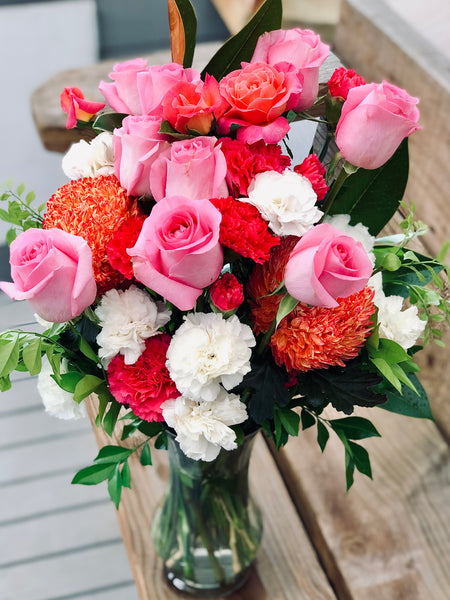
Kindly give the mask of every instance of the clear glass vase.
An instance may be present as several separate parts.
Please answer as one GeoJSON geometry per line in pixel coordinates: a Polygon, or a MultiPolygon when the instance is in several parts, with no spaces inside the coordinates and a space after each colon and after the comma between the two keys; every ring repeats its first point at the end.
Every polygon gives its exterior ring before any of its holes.
{"type": "Polygon", "coordinates": [[[152,523],[152,535],[158,554],[162,557],[167,578],[177,589],[197,597],[223,596],[236,590],[244,584],[249,574],[250,567],[256,556],[262,535],[262,522],[260,510],[252,499],[249,489],[248,470],[255,434],[246,437],[244,443],[233,451],[222,450],[213,462],[196,461],[188,458],[181,450],[174,437],[169,435],[168,447],[170,470],[168,487],[162,501],[157,510],[152,523]]]}

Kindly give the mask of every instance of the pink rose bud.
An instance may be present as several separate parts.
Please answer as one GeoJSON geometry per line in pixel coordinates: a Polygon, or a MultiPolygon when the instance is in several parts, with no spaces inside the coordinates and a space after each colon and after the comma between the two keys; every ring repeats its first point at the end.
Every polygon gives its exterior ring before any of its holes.
{"type": "Polygon", "coordinates": [[[358,74],[354,70],[343,67],[338,67],[333,73],[328,82],[328,87],[331,97],[336,98],[341,98],[346,101],[348,93],[352,88],[361,86],[366,84],[365,80],[358,74]]]}
{"type": "Polygon", "coordinates": [[[210,289],[210,294],[213,305],[221,311],[226,312],[235,310],[241,305],[244,300],[243,286],[233,274],[229,272],[225,272],[219,279],[214,282],[210,289]]]}
{"type": "Polygon", "coordinates": [[[296,97],[291,99],[288,108],[298,112],[309,108],[317,98],[319,86],[319,68],[328,56],[329,52],[329,46],[321,42],[319,35],[310,30],[303,30],[299,28],[295,28],[287,30],[277,30],[265,33],[258,40],[251,62],[263,62],[284,70],[283,64],[292,66],[294,71],[301,86],[299,92],[296,97]]]}
{"type": "Polygon", "coordinates": [[[67,129],[73,128],[77,125],[77,120],[87,122],[91,120],[94,115],[105,107],[104,103],[89,101],[85,99],[81,90],[76,87],[66,87],[61,94],[60,99],[62,110],[68,115],[66,125],[67,129]]]}
{"type": "Polygon", "coordinates": [[[0,287],[12,300],[27,300],[33,309],[41,318],[51,322],[65,322],[81,314],[95,299],[97,290],[92,267],[92,252],[83,238],[68,233],[59,229],[36,229],[32,228],[25,231],[12,242],[10,249],[11,276],[14,283],[0,281],[0,287]]]}
{"type": "Polygon", "coordinates": [[[349,91],[347,99],[343,104],[341,116],[338,122],[336,130],[336,143],[343,157],[349,162],[355,166],[367,169],[375,169],[383,165],[394,153],[404,138],[421,128],[418,124],[419,112],[417,107],[418,99],[410,96],[405,90],[384,81],[380,84],[373,83],[353,88],[349,91]]]}
{"type": "Polygon", "coordinates": [[[295,246],[290,255],[285,271],[284,279],[286,288],[289,294],[301,302],[314,306],[321,306],[332,308],[339,306],[335,299],[347,297],[363,289],[366,285],[372,273],[372,264],[368,255],[360,242],[327,224],[319,224],[308,231],[295,246]]]}
{"type": "Polygon", "coordinates": [[[127,251],[132,258],[134,273],[137,280],[162,296],[181,310],[191,310],[205,287],[210,286],[218,277],[223,265],[223,253],[219,241],[221,214],[209,200],[191,200],[182,196],[166,197],[154,206],[150,215],[145,221],[135,246],[127,251]]]}

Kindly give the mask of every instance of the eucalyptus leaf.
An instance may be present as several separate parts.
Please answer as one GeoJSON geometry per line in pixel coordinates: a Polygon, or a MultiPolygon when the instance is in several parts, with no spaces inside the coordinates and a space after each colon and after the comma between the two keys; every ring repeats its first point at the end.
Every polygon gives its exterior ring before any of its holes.
{"type": "Polygon", "coordinates": [[[206,66],[202,73],[203,80],[207,73],[219,80],[232,71],[241,68],[241,62],[250,62],[258,39],[263,33],[281,28],[282,18],[282,4],[281,0],[266,0],[252,18],[242,30],[232,37],[219,49],[206,66]]]}

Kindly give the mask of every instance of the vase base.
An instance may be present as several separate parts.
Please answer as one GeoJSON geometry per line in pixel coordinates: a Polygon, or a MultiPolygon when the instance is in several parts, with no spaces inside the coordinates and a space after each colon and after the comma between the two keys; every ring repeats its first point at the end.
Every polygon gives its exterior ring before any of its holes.
{"type": "Polygon", "coordinates": [[[217,598],[229,595],[242,587],[246,582],[250,574],[251,566],[249,566],[236,576],[231,582],[224,584],[215,584],[210,586],[206,585],[198,584],[180,579],[177,575],[168,568],[164,566],[164,574],[169,582],[176,590],[188,595],[194,596],[198,598],[217,598]]]}

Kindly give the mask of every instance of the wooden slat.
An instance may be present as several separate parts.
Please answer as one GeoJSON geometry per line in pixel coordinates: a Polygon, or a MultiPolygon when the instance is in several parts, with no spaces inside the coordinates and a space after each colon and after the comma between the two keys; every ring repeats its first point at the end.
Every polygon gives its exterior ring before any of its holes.
{"type": "Polygon", "coordinates": [[[283,451],[277,455],[277,461],[310,534],[341,600],[442,600],[447,597],[450,586],[450,571],[447,566],[450,546],[450,450],[432,422],[405,418],[377,408],[360,414],[370,418],[383,436],[382,440],[373,438],[364,444],[369,450],[372,462],[374,482],[357,474],[353,488],[345,494],[343,448],[333,434],[322,457],[312,429],[301,433],[298,439],[291,439],[283,451]]]}
{"type": "MultiPolygon", "coordinates": [[[[336,598],[325,577],[304,529],[266,446],[262,439],[257,439],[249,471],[256,498],[263,512],[265,531],[257,562],[257,567],[249,581],[241,591],[226,597],[232,600],[261,600],[265,598],[285,600],[324,600],[336,598]]],[[[155,553],[150,534],[151,519],[164,490],[168,472],[167,453],[163,451],[153,451],[153,465],[144,469],[135,458],[132,462],[132,490],[124,490],[118,515],[124,541],[135,578],[140,600],[175,600],[180,597],[170,590],[162,577],[162,563],[155,553]]],[[[99,445],[111,442],[100,429],[95,429],[99,445]]]]}

